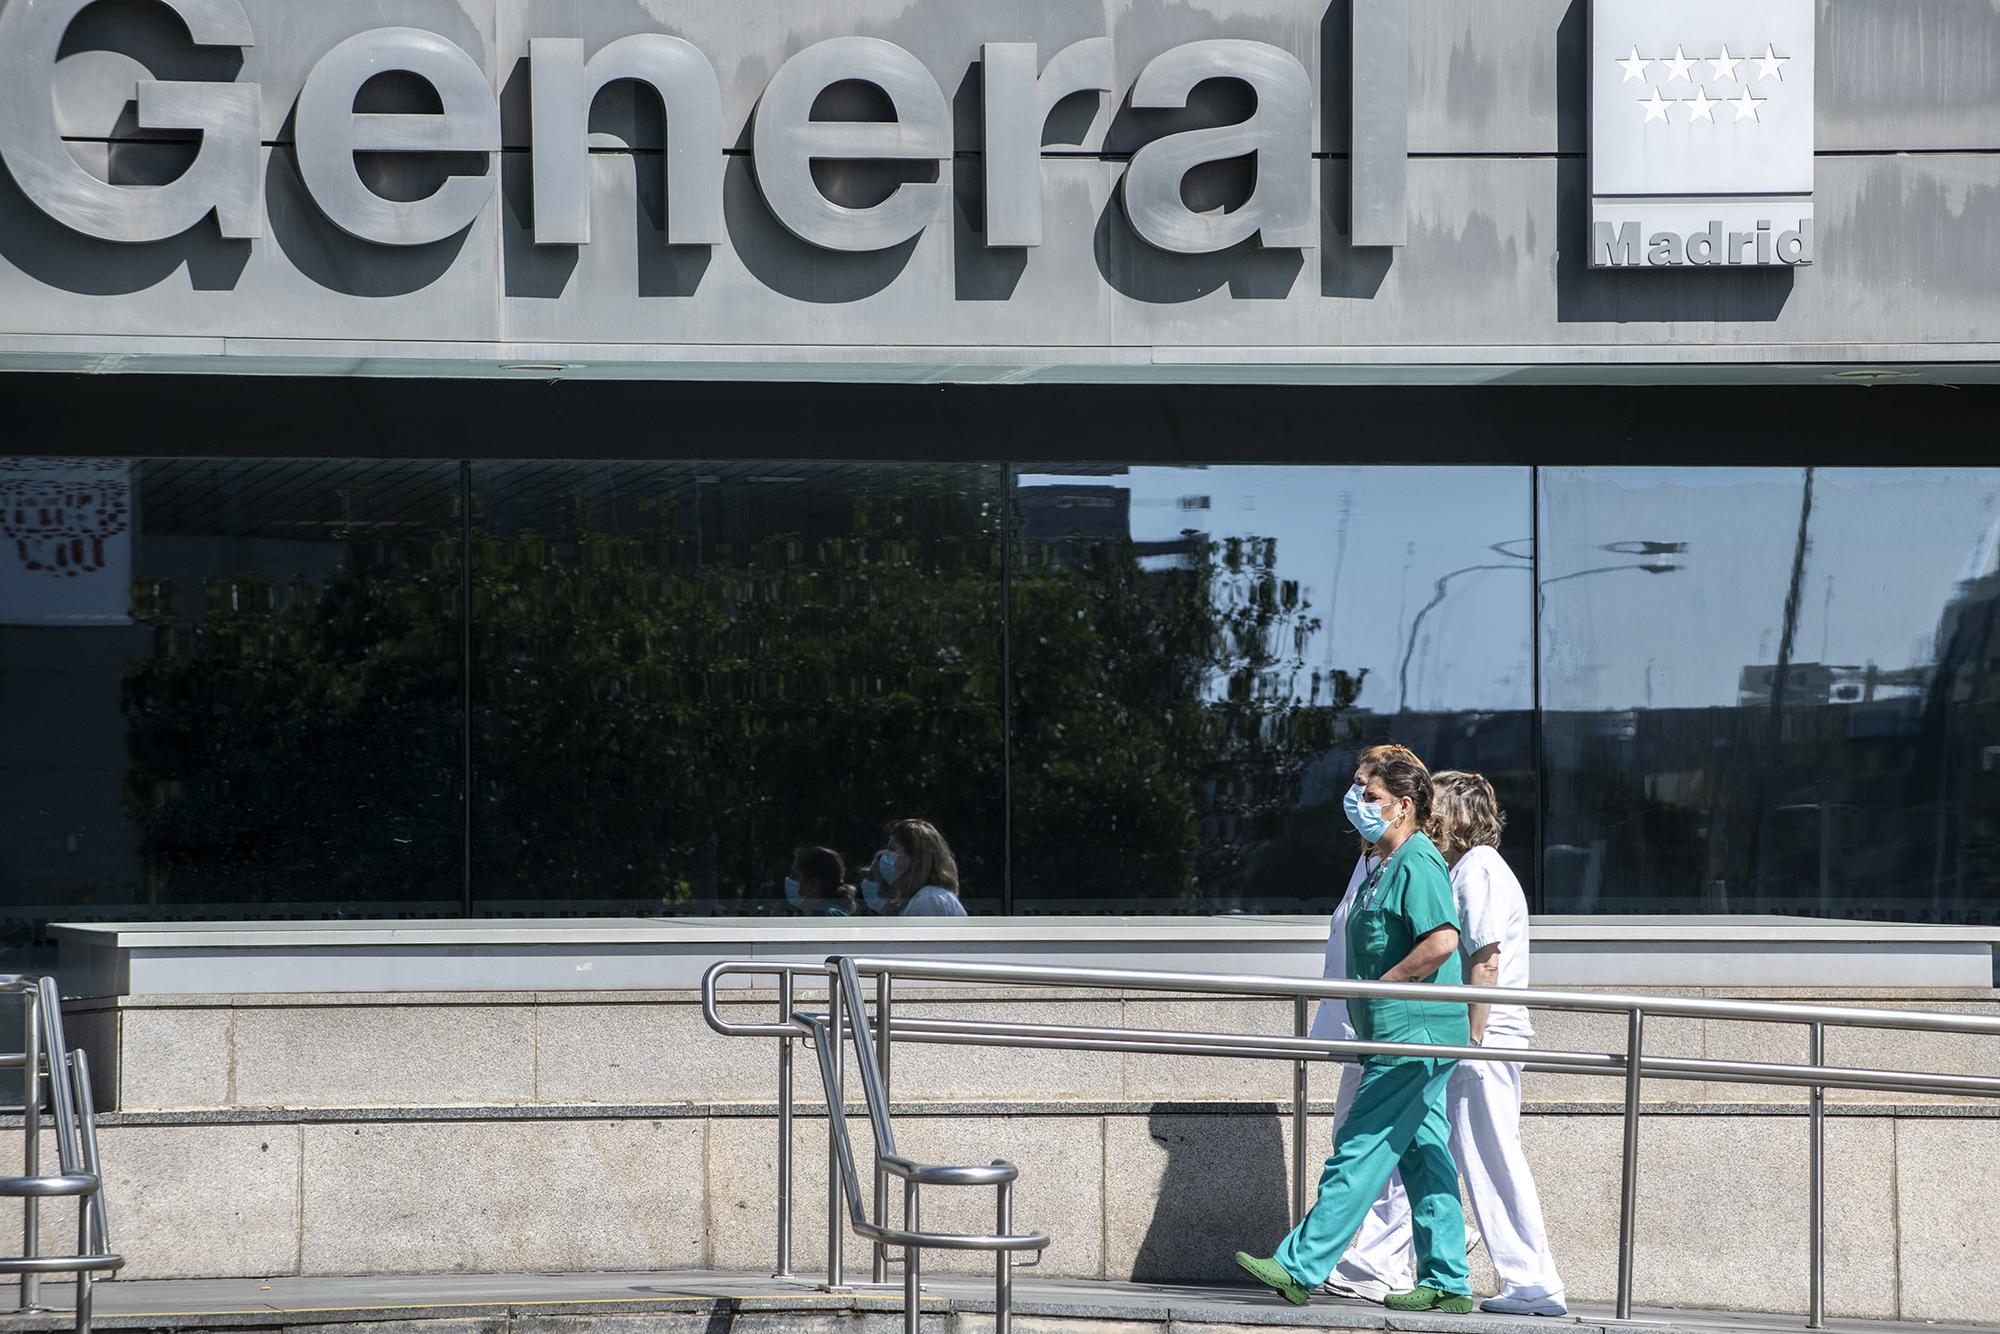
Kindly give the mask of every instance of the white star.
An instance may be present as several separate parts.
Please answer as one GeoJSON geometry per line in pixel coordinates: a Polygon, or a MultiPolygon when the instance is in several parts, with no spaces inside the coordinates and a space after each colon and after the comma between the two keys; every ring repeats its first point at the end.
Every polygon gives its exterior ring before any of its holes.
{"type": "Polygon", "coordinates": [[[1754,98],[1746,87],[1738,99],[1729,100],[1728,104],[1736,108],[1736,121],[1740,122],[1745,119],[1749,119],[1761,122],[1761,117],[1757,109],[1766,99],[1754,98]]]}
{"type": "Polygon", "coordinates": [[[1712,66],[1714,80],[1735,80],[1735,67],[1744,62],[1742,58],[1731,57],[1725,43],[1718,57],[1706,62],[1712,66]]]}
{"type": "Polygon", "coordinates": [[[1753,61],[1760,67],[1759,80],[1774,77],[1783,82],[1781,68],[1790,59],[1776,56],[1773,46],[1767,42],[1767,50],[1764,56],[1753,61]]]}
{"type": "Polygon", "coordinates": [[[1714,125],[1713,109],[1725,102],[1708,98],[1704,89],[1697,87],[1695,98],[1685,100],[1685,104],[1691,108],[1690,125],[1696,120],[1705,120],[1714,125]]]}
{"type": "Polygon", "coordinates": [[[1652,61],[1641,58],[1635,45],[1631,50],[1631,56],[1626,59],[1613,62],[1625,70],[1623,81],[1644,80],[1644,71],[1652,61]]]}
{"type": "Polygon", "coordinates": [[[1676,79],[1693,82],[1689,71],[1691,66],[1699,62],[1685,56],[1681,46],[1676,45],[1674,58],[1661,62],[1669,67],[1670,71],[1666,81],[1670,83],[1676,79]]]}
{"type": "Polygon", "coordinates": [[[1651,100],[1638,103],[1645,112],[1645,124],[1657,119],[1670,124],[1667,114],[1669,108],[1676,104],[1673,100],[1663,99],[1658,88],[1651,88],[1651,100]]]}

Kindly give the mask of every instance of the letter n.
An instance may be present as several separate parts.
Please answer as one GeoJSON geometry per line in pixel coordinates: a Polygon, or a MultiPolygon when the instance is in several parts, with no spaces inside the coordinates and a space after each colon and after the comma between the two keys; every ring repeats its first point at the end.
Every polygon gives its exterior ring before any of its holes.
{"type": "Polygon", "coordinates": [[[712,245],[724,241],[722,116],[719,83],[710,61],[693,44],[664,34],[646,33],[616,39],[584,62],[582,40],[570,38],[530,39],[534,231],[536,244],[584,244],[590,240],[587,121],[594,98],[609,83],[629,79],[647,84],[660,96],[667,116],[664,167],[667,202],[665,242],[674,245],[712,245]]]}

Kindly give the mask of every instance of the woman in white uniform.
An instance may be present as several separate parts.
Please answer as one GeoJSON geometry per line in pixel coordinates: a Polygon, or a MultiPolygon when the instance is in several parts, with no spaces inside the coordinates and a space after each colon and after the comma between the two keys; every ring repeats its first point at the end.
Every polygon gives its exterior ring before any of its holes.
{"type": "MultiPolygon", "coordinates": [[[[1550,1255],[1539,1198],[1520,1142],[1521,1063],[1482,1060],[1459,1062],[1447,1091],[1452,1147],[1501,1287],[1481,1308],[1503,1314],[1558,1316],[1566,1313],[1564,1285],[1550,1255]]],[[[1504,819],[1489,781],[1474,772],[1442,771],[1433,775],[1435,838],[1451,869],[1468,984],[1526,989],[1530,982],[1528,914],[1522,887],[1498,852],[1504,819]]],[[[1342,1295],[1371,1297],[1402,1285],[1412,1255],[1409,1208],[1399,1181],[1392,1180],[1327,1286],[1342,1295]]],[[[1534,1035],[1527,1010],[1521,1006],[1469,1006],[1472,1042],[1489,1047],[1528,1048],[1534,1035]]],[[[1346,1075],[1353,1067],[1343,1067],[1342,1097],[1350,1097],[1346,1075]]]]}

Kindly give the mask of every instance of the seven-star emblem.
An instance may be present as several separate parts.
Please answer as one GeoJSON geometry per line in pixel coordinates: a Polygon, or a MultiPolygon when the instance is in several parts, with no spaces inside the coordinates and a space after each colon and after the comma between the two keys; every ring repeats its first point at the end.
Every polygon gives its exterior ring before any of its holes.
{"type": "Polygon", "coordinates": [[[1663,99],[1659,89],[1656,87],[1651,90],[1651,100],[1638,103],[1646,114],[1645,121],[1649,123],[1656,119],[1671,124],[1667,112],[1676,103],[1672,100],[1663,99]]]}
{"type": "Polygon", "coordinates": [[[1722,101],[1708,98],[1704,89],[1697,88],[1696,95],[1693,99],[1686,99],[1685,104],[1691,108],[1690,124],[1696,120],[1705,120],[1714,125],[1713,111],[1715,107],[1726,104],[1722,101]]]}
{"type": "Polygon", "coordinates": [[[1671,82],[1676,79],[1692,82],[1692,77],[1689,71],[1691,66],[1700,62],[1685,56],[1682,46],[1676,45],[1674,57],[1662,62],[1669,67],[1670,72],[1666,82],[1671,82]]]}
{"type": "Polygon", "coordinates": [[[1736,80],[1735,67],[1744,62],[1742,58],[1731,57],[1726,44],[1724,44],[1718,57],[1707,61],[1711,66],[1714,80],[1736,80]]]}
{"type": "Polygon", "coordinates": [[[1622,82],[1628,82],[1637,79],[1643,81],[1645,71],[1652,61],[1640,57],[1635,44],[1632,48],[1629,58],[1612,62],[1623,68],[1625,72],[1622,82]]]}
{"type": "Polygon", "coordinates": [[[1783,82],[1782,67],[1790,58],[1776,56],[1773,46],[1767,42],[1767,50],[1763,57],[1755,58],[1753,63],[1759,66],[1759,81],[1765,78],[1776,78],[1783,82]]]}
{"type": "Polygon", "coordinates": [[[1761,117],[1757,109],[1766,99],[1754,98],[1746,86],[1740,98],[1729,100],[1729,104],[1736,109],[1736,120],[1740,122],[1745,119],[1761,121],[1761,117]]]}

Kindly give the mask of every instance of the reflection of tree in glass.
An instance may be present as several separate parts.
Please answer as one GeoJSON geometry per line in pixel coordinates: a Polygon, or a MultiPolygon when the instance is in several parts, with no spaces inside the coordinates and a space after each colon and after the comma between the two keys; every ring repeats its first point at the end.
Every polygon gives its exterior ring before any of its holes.
{"type": "MultiPolygon", "coordinates": [[[[506,530],[477,510],[471,534],[474,890],[481,901],[720,913],[772,911],[794,845],[823,842],[861,863],[892,816],[924,815],[951,837],[974,910],[999,907],[1002,813],[1000,521],[988,469],[899,469],[817,484],[806,513],[729,498],[669,486],[606,505],[577,491],[538,495],[540,525],[506,530]]],[[[1016,897],[1045,909],[1119,902],[1157,909],[1242,901],[1268,891],[1291,896],[1290,863],[1340,839],[1337,811],[1297,832],[1305,768],[1343,739],[1337,720],[1359,689],[1352,675],[1308,671],[1303,650],[1318,624],[1296,583],[1279,578],[1271,540],[1188,537],[1171,569],[1145,570],[1130,539],[1096,545],[1079,560],[1027,559],[1013,574],[1016,897]]],[[[250,573],[216,583],[199,627],[170,626],[171,589],[160,589],[162,653],[129,671],[130,797],[156,899],[309,898],[372,902],[455,899],[459,868],[458,533],[398,549],[350,534],[320,587],[250,573]]]]}
{"type": "Polygon", "coordinates": [[[1015,583],[1013,610],[1016,899],[1032,908],[1085,910],[1127,903],[1182,910],[1240,902],[1247,895],[1296,896],[1299,889],[1263,865],[1297,807],[1307,766],[1344,737],[1336,719],[1358,694],[1358,677],[1306,670],[1304,650],[1319,625],[1297,583],[1278,576],[1275,541],[1259,538],[1213,539],[1190,531],[1164,569],[1145,569],[1131,540],[1029,544],[1015,583]]]}
{"type": "Polygon", "coordinates": [[[130,759],[125,786],[126,809],[140,829],[142,902],[426,901],[432,910],[458,902],[460,680],[456,607],[459,548],[455,534],[437,533],[399,543],[350,535],[341,542],[341,563],[317,590],[300,578],[281,588],[270,575],[252,572],[209,580],[200,624],[175,624],[176,590],[168,583],[140,581],[134,588],[133,618],[155,625],[156,653],[127,669],[124,694],[130,759]]]}
{"type": "Polygon", "coordinates": [[[842,497],[851,509],[838,535],[812,539],[795,532],[760,532],[735,545],[697,536],[673,495],[641,500],[618,534],[604,530],[579,498],[560,543],[526,531],[507,538],[475,533],[475,880],[482,894],[503,898],[624,898],[696,913],[771,910],[794,845],[827,844],[857,862],[878,845],[885,820],[910,813],[933,820],[951,837],[972,902],[996,908],[1000,874],[999,595],[996,524],[985,498],[947,477],[905,473],[893,496],[865,490],[842,497]]]}

